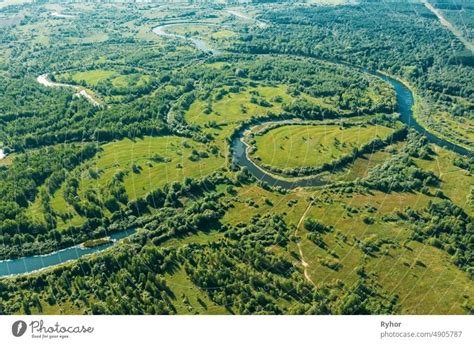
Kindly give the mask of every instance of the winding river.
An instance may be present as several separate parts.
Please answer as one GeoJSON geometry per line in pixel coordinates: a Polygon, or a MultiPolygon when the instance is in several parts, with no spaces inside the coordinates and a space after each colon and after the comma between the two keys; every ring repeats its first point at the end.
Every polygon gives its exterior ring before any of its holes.
{"type": "MultiPolygon", "coordinates": [[[[474,154],[465,148],[438,137],[428,131],[417,122],[413,115],[414,96],[410,89],[401,82],[395,79],[380,73],[358,69],[362,72],[375,76],[389,83],[395,89],[397,101],[397,110],[400,114],[400,119],[403,123],[419,132],[427,137],[428,141],[442,147],[445,147],[461,155],[472,157],[474,154]]],[[[249,159],[247,152],[247,146],[243,141],[244,133],[250,127],[244,127],[235,137],[232,141],[232,154],[234,164],[246,167],[251,174],[256,178],[267,183],[272,186],[278,186],[287,189],[293,189],[299,187],[309,187],[322,186],[330,183],[316,176],[303,179],[292,180],[276,178],[266,172],[249,159]]],[[[264,122],[259,124],[266,124],[264,122]]]]}
{"type": "Polygon", "coordinates": [[[155,27],[152,31],[159,36],[177,39],[188,41],[192,43],[199,50],[205,53],[210,54],[216,55],[220,54],[220,51],[214,48],[210,47],[206,41],[196,38],[192,37],[188,37],[183,35],[172,33],[167,32],[166,29],[167,28],[189,24],[215,25],[216,24],[200,22],[202,23],[195,22],[197,23],[187,22],[179,22],[177,23],[166,24],[155,27]]]}
{"type": "MultiPolygon", "coordinates": [[[[77,259],[83,256],[104,250],[112,246],[116,242],[133,234],[136,230],[128,230],[110,235],[112,242],[99,246],[87,248],[79,245],[50,253],[46,255],[25,257],[11,260],[0,261],[0,277],[29,273],[77,259]]],[[[464,156],[473,157],[474,153],[467,149],[443,139],[429,132],[417,122],[413,115],[414,97],[410,89],[401,82],[395,79],[380,73],[364,70],[357,67],[353,67],[364,73],[377,77],[389,83],[395,89],[397,101],[397,109],[400,114],[400,120],[408,126],[426,136],[431,143],[444,147],[464,156]]],[[[246,145],[243,141],[244,132],[250,128],[245,126],[235,137],[231,144],[233,163],[246,168],[256,178],[267,183],[272,186],[277,186],[287,189],[293,189],[299,187],[323,186],[329,183],[317,176],[293,181],[276,178],[269,174],[256,165],[248,158],[246,145]]],[[[187,24],[188,23],[174,23],[158,26],[153,29],[154,33],[161,36],[189,41],[202,51],[209,54],[220,54],[219,50],[210,47],[207,42],[196,38],[192,38],[177,34],[168,33],[165,29],[171,26],[187,24]]],[[[50,87],[71,87],[72,85],[53,83],[47,79],[47,75],[38,76],[38,82],[50,87]]]]}
{"type": "Polygon", "coordinates": [[[50,253],[50,254],[25,257],[16,259],[0,261],[0,277],[10,276],[34,272],[50,267],[58,265],[73,260],[79,259],[80,257],[104,250],[112,246],[117,242],[135,233],[135,230],[131,229],[125,231],[117,232],[110,235],[111,242],[105,244],[92,247],[83,247],[82,245],[78,245],[50,253]]]}
{"type": "MultiPolygon", "coordinates": [[[[428,131],[415,120],[413,113],[414,97],[412,91],[400,81],[379,72],[371,71],[344,63],[339,64],[356,69],[361,72],[380,78],[391,85],[395,89],[397,101],[397,109],[400,114],[400,119],[403,123],[419,132],[427,137],[428,141],[439,146],[444,147],[461,155],[469,157],[473,157],[474,153],[470,150],[439,137],[428,131]]],[[[257,178],[268,182],[272,185],[279,185],[283,187],[317,186],[325,184],[319,178],[309,179],[302,181],[294,182],[290,182],[275,178],[264,172],[245,156],[245,144],[242,142],[243,132],[249,128],[243,128],[238,138],[233,140],[232,146],[234,161],[240,165],[248,168],[257,178]]],[[[187,22],[175,23],[162,25],[153,29],[154,33],[161,36],[187,40],[191,42],[200,50],[204,52],[220,52],[211,48],[205,41],[195,38],[189,38],[185,36],[166,32],[166,28],[172,26],[191,24],[187,22]]],[[[329,61],[337,64],[337,62],[329,61]]]]}

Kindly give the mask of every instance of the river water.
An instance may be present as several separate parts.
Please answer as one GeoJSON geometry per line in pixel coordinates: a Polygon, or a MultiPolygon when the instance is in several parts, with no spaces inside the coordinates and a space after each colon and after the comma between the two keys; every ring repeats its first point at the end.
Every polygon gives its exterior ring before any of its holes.
{"type": "MultiPolygon", "coordinates": [[[[191,23],[175,23],[171,24],[167,24],[156,27],[151,31],[159,36],[171,38],[175,38],[188,41],[192,43],[197,49],[201,51],[210,54],[217,55],[221,52],[216,49],[209,46],[208,43],[203,40],[197,38],[184,36],[179,34],[170,33],[166,31],[166,28],[185,25],[191,23]]],[[[207,25],[213,25],[215,24],[201,23],[207,25]]]]}
{"type": "Polygon", "coordinates": [[[134,229],[118,232],[117,232],[110,235],[112,242],[97,246],[88,248],[78,245],[53,252],[49,254],[43,255],[24,257],[16,259],[0,261],[0,277],[5,276],[9,276],[29,273],[49,267],[58,265],[69,261],[78,259],[83,256],[104,250],[114,245],[118,241],[127,237],[135,233],[134,229]]]}
{"type": "Polygon", "coordinates": [[[400,114],[401,121],[425,136],[428,140],[428,141],[441,147],[444,147],[458,154],[468,157],[474,157],[474,153],[472,151],[441,138],[428,131],[415,120],[412,109],[414,102],[414,98],[412,93],[409,88],[399,81],[379,73],[372,73],[379,77],[392,85],[396,92],[398,110],[400,114]]]}

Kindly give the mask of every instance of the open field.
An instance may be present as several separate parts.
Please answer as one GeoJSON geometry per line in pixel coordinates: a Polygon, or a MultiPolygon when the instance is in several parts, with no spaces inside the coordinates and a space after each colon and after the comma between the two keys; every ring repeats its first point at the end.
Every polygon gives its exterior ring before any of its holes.
{"type": "MultiPolygon", "coordinates": [[[[258,187],[241,188],[234,201],[235,207],[225,216],[225,221],[234,224],[247,221],[257,214],[284,213],[287,221],[296,226],[307,209],[309,196],[316,200],[306,214],[306,218],[312,218],[334,227],[333,231],[322,236],[325,248],[319,247],[307,237],[308,231],[302,228],[298,231],[302,249],[311,279],[318,285],[341,280],[354,284],[357,279],[356,268],[363,263],[369,272],[377,277],[384,290],[397,294],[402,302],[401,312],[411,314],[437,314],[436,308],[443,314],[455,314],[463,311],[460,306],[474,290],[468,276],[452,267],[449,256],[445,252],[427,245],[409,241],[410,230],[405,222],[383,222],[382,217],[407,208],[418,209],[425,207],[431,198],[422,194],[396,193],[388,195],[382,193],[353,195],[350,199],[341,193],[333,193],[302,191],[282,197],[275,198],[273,194],[258,187]],[[356,240],[371,242],[380,242],[387,241],[375,255],[367,255],[354,244],[356,240]],[[338,262],[342,267],[334,270],[320,263],[326,261],[338,262]],[[376,219],[374,224],[367,226],[361,219],[366,216],[372,216],[376,219]],[[456,281],[456,287],[450,288],[451,281],[456,281]],[[265,199],[271,200],[272,205],[266,204],[265,199]],[[249,199],[254,201],[249,205],[249,199]]],[[[283,254],[292,257],[297,253],[297,246],[293,245],[283,254]]]]}
{"type": "Polygon", "coordinates": [[[151,78],[147,75],[143,75],[138,73],[122,74],[116,71],[110,70],[102,70],[94,70],[81,72],[65,73],[57,76],[58,80],[65,82],[72,81],[80,84],[84,83],[90,86],[96,86],[100,83],[106,81],[110,82],[113,87],[121,88],[134,87],[140,87],[145,85],[151,78]]]}
{"type": "Polygon", "coordinates": [[[140,87],[146,85],[146,84],[150,79],[150,77],[146,75],[134,74],[131,74],[127,75],[121,75],[112,79],[112,85],[115,87],[140,87]]]}
{"type": "Polygon", "coordinates": [[[203,178],[221,167],[224,161],[219,154],[214,155],[209,151],[207,146],[179,137],[166,136],[162,137],[147,137],[142,140],[125,140],[104,145],[103,150],[91,163],[90,167],[98,171],[100,176],[97,180],[88,177],[86,170],[82,175],[81,188],[84,192],[88,188],[101,188],[106,186],[108,181],[119,171],[125,172],[124,184],[128,196],[132,199],[143,196],[152,189],[162,187],[175,181],[182,182],[185,177],[196,178],[203,178]],[[200,158],[195,161],[190,160],[193,151],[207,153],[208,157],[200,158]],[[139,168],[140,173],[133,173],[132,164],[139,168]],[[155,162],[158,156],[162,162],[155,162]]]}
{"type": "Polygon", "coordinates": [[[110,70],[93,70],[95,71],[77,72],[71,75],[67,75],[64,77],[68,78],[69,77],[74,81],[78,83],[83,82],[90,85],[95,86],[101,81],[103,81],[109,78],[115,74],[115,72],[110,70]]]}
{"type": "Polygon", "coordinates": [[[474,207],[469,204],[469,194],[470,190],[474,185],[474,180],[472,173],[453,164],[454,160],[458,158],[455,154],[445,149],[435,146],[433,147],[436,154],[433,160],[422,160],[420,159],[416,161],[417,165],[425,169],[432,170],[441,180],[440,190],[456,204],[472,215],[474,215],[474,207]]]}
{"type": "Polygon", "coordinates": [[[354,148],[358,148],[376,139],[383,139],[390,135],[395,130],[382,126],[357,126],[346,128],[342,128],[336,125],[313,125],[307,126],[293,125],[289,125],[273,129],[262,135],[255,135],[256,147],[255,158],[262,163],[283,169],[287,168],[308,167],[315,167],[328,163],[352,152],[354,148]]]}
{"type": "MultiPolygon", "coordinates": [[[[103,150],[96,158],[79,167],[77,171],[80,182],[78,192],[82,199],[89,192],[95,192],[99,195],[103,195],[114,177],[119,173],[125,173],[123,183],[129,201],[144,196],[153,189],[160,188],[173,182],[181,182],[186,178],[203,178],[223,166],[224,160],[220,153],[212,154],[206,146],[182,138],[170,136],[162,137],[147,137],[133,141],[128,139],[104,145],[103,150]],[[193,151],[201,153],[206,153],[209,157],[200,157],[195,159],[191,156],[193,151]]],[[[84,221],[65,200],[63,194],[65,189],[61,188],[52,196],[51,207],[60,214],[69,213],[74,215],[66,224],[70,225],[78,225],[84,221]]]]}
{"type": "Polygon", "coordinates": [[[452,116],[449,112],[445,112],[441,113],[432,114],[429,118],[424,117],[420,119],[428,126],[432,128],[431,131],[437,133],[441,136],[452,142],[460,142],[464,147],[472,149],[474,140],[474,121],[468,118],[452,116]]]}
{"type": "Polygon", "coordinates": [[[188,123],[203,125],[213,121],[219,124],[224,124],[237,123],[249,119],[253,116],[263,117],[270,112],[277,113],[281,112],[282,105],[291,101],[293,98],[287,94],[287,88],[282,85],[277,87],[263,86],[259,86],[243,90],[238,93],[232,93],[225,95],[222,99],[211,101],[211,112],[208,114],[203,113],[208,104],[199,100],[194,102],[187,113],[185,118],[188,123]],[[252,98],[266,101],[272,106],[263,106],[252,101],[252,98]],[[280,96],[283,100],[279,103],[271,100],[280,96]]]}

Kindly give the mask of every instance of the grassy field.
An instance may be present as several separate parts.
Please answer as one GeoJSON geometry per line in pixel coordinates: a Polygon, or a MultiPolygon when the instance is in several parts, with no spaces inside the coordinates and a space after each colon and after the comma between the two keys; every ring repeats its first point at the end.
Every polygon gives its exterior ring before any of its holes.
{"type": "MultiPolygon", "coordinates": [[[[78,194],[83,199],[87,192],[94,191],[99,195],[103,195],[109,184],[115,175],[120,172],[125,173],[124,184],[129,201],[144,196],[150,191],[176,181],[181,182],[187,177],[200,179],[223,167],[225,162],[223,156],[220,152],[215,155],[208,151],[209,147],[195,142],[189,139],[172,136],[146,137],[141,140],[134,141],[127,139],[103,145],[103,151],[90,161],[76,169],[79,176],[80,182],[78,194]],[[194,161],[190,159],[193,151],[201,153],[207,152],[208,157],[194,161]],[[99,175],[95,178],[91,177],[91,171],[95,171],[99,175]]],[[[64,228],[70,225],[80,225],[84,220],[64,198],[64,183],[54,194],[51,199],[51,208],[59,214],[71,214],[72,218],[65,222],[58,221],[58,228],[64,228]]],[[[41,211],[38,199],[31,207],[30,212],[39,216],[41,211]]]]}
{"type": "Polygon", "coordinates": [[[400,312],[411,314],[430,314],[434,312],[442,314],[462,313],[461,305],[465,296],[473,293],[473,287],[467,274],[453,266],[447,253],[427,245],[408,240],[410,233],[408,226],[402,222],[386,223],[380,218],[384,215],[392,214],[409,206],[414,209],[424,208],[431,197],[420,194],[404,193],[385,194],[380,192],[373,195],[356,195],[350,199],[337,201],[331,200],[331,204],[313,206],[307,215],[334,227],[349,238],[345,241],[337,237],[336,232],[322,236],[329,249],[323,250],[305,238],[304,230],[302,234],[302,245],[305,258],[309,263],[309,272],[313,280],[322,282],[340,279],[349,282],[356,280],[355,268],[364,262],[371,273],[375,274],[384,289],[399,296],[402,308],[400,312]],[[391,243],[383,246],[382,251],[372,256],[365,254],[353,245],[355,239],[371,242],[384,239],[391,243]],[[320,258],[328,258],[328,256],[335,258],[342,265],[341,269],[334,271],[320,264],[320,258]],[[375,218],[374,224],[370,225],[363,223],[362,218],[369,215],[375,218]],[[358,215],[347,211],[348,206],[358,210],[358,215]],[[377,210],[370,214],[367,209],[369,205],[377,210]],[[327,255],[332,249],[336,254],[327,255]],[[456,285],[452,285],[454,280],[456,285]]]}
{"type": "Polygon", "coordinates": [[[370,142],[377,138],[385,138],[395,131],[390,128],[377,125],[357,126],[345,128],[335,125],[289,125],[273,129],[263,135],[255,137],[257,150],[255,155],[262,163],[283,169],[287,168],[308,167],[313,167],[328,163],[352,152],[352,150],[370,142]]]}
{"type": "Polygon", "coordinates": [[[140,87],[146,85],[146,84],[150,79],[151,78],[147,75],[133,74],[129,74],[125,75],[121,75],[116,77],[112,79],[112,85],[115,87],[140,87]]]}
{"type": "Polygon", "coordinates": [[[66,79],[70,78],[76,82],[84,82],[89,85],[96,86],[100,82],[110,78],[116,74],[116,72],[112,70],[93,70],[89,71],[85,71],[70,74],[68,73],[61,76],[66,79]]]}
{"type": "Polygon", "coordinates": [[[77,226],[82,224],[85,220],[85,218],[79,215],[69,203],[67,203],[64,197],[64,183],[54,194],[51,198],[50,202],[51,208],[59,214],[70,214],[71,217],[66,220],[62,220],[61,218],[57,218],[57,226],[59,230],[64,229],[70,226],[77,226]]]}
{"type": "Polygon", "coordinates": [[[233,31],[227,30],[218,30],[220,31],[216,31],[211,34],[210,37],[214,39],[223,39],[231,37],[233,37],[236,35],[233,31]]]}
{"type": "Polygon", "coordinates": [[[166,28],[167,32],[176,34],[180,35],[198,37],[202,39],[214,39],[218,40],[220,39],[224,39],[235,36],[235,32],[217,25],[195,24],[186,24],[184,25],[180,25],[170,26],[166,28]]]}
{"type": "MultiPolygon", "coordinates": [[[[466,144],[460,144],[469,149],[473,149],[474,135],[474,121],[468,118],[463,117],[459,116],[460,117],[453,116],[448,113],[434,113],[428,120],[437,124],[435,125],[443,128],[443,132],[439,133],[447,138],[447,139],[453,141],[443,133],[455,133],[455,137],[461,139],[471,142],[470,146],[466,144]]],[[[437,133],[440,131],[438,129],[437,133]]]]}
{"type": "MultiPolygon", "coordinates": [[[[231,198],[235,207],[225,214],[224,222],[231,224],[246,223],[256,214],[279,213],[284,214],[287,223],[297,225],[309,207],[305,217],[311,217],[329,226],[334,226],[334,231],[322,235],[326,248],[321,248],[307,238],[307,231],[301,226],[298,231],[298,235],[309,275],[316,285],[341,280],[350,285],[357,280],[356,268],[361,265],[365,265],[367,271],[375,276],[383,289],[389,293],[398,295],[401,305],[400,314],[451,314],[464,312],[461,306],[466,298],[474,292],[474,288],[467,273],[461,271],[453,265],[447,253],[434,247],[417,242],[408,240],[411,231],[404,222],[384,222],[381,216],[392,214],[407,207],[418,209],[425,208],[429,200],[437,200],[420,193],[381,193],[348,195],[329,191],[301,189],[286,195],[278,195],[255,186],[238,189],[238,195],[231,198]],[[379,252],[373,255],[367,255],[355,245],[355,239],[370,242],[387,240],[388,244],[384,244],[379,252]],[[331,269],[321,263],[326,260],[335,261],[342,266],[337,270],[331,269]],[[364,216],[372,216],[376,220],[369,226],[363,222],[364,216]],[[316,200],[310,207],[310,196],[316,200]],[[271,206],[265,200],[271,200],[271,206]]],[[[301,267],[299,260],[295,259],[299,254],[296,244],[292,243],[287,251],[279,252],[301,267]]]]}
{"type": "Polygon", "coordinates": [[[238,93],[229,93],[219,100],[215,100],[211,101],[212,110],[209,114],[205,114],[204,110],[207,106],[207,102],[200,100],[195,101],[191,106],[185,117],[186,121],[193,124],[202,125],[208,124],[209,122],[214,121],[219,124],[237,123],[248,119],[254,116],[258,117],[265,116],[270,112],[277,113],[281,112],[283,104],[293,101],[293,97],[287,94],[287,86],[280,85],[276,87],[266,86],[249,87],[238,93]],[[251,102],[252,97],[265,100],[272,105],[266,107],[251,102]],[[282,98],[282,102],[279,103],[272,101],[278,96],[282,98]]]}
{"type": "Polygon", "coordinates": [[[211,25],[201,24],[190,24],[186,23],[182,25],[176,25],[170,26],[166,28],[166,32],[181,35],[200,36],[200,37],[208,35],[212,32],[213,32],[215,28],[211,25]]]}
{"type": "Polygon", "coordinates": [[[396,151],[402,147],[403,143],[399,142],[388,146],[381,150],[379,150],[370,154],[365,154],[357,159],[351,164],[347,167],[329,174],[328,173],[323,176],[332,181],[352,181],[358,178],[360,179],[368,177],[368,173],[371,168],[382,163],[387,159],[391,157],[394,151],[396,151]]]}
{"type": "MultiPolygon", "coordinates": [[[[430,109],[430,105],[421,97],[417,96],[414,108],[414,114],[420,124],[429,131],[437,136],[471,150],[473,149],[474,135],[474,121],[467,116],[456,116],[449,111],[444,111],[436,109],[430,109]]],[[[468,108],[473,106],[473,102],[465,98],[452,96],[452,100],[458,102],[468,108]]],[[[414,89],[416,92],[416,88],[410,87],[414,89]]]]}
{"type": "Polygon", "coordinates": [[[224,307],[217,305],[211,301],[205,291],[201,290],[194,285],[187,275],[183,268],[182,268],[171,275],[166,275],[166,282],[173,293],[172,299],[176,301],[175,306],[178,314],[230,314],[224,307]]]}
{"type": "Polygon", "coordinates": [[[474,185],[474,179],[469,172],[454,165],[453,162],[457,155],[451,151],[432,145],[432,147],[436,154],[434,160],[427,160],[417,159],[416,164],[420,167],[426,170],[430,170],[441,179],[440,190],[456,204],[461,207],[472,216],[474,213],[474,209],[468,205],[468,198],[470,187],[474,185]]]}
{"type": "Polygon", "coordinates": [[[82,173],[81,191],[91,187],[100,187],[106,185],[107,181],[111,179],[113,175],[119,171],[125,171],[127,174],[124,180],[127,193],[131,199],[143,196],[149,191],[175,181],[182,181],[185,177],[200,178],[204,177],[223,166],[224,159],[219,155],[215,156],[208,151],[209,157],[196,161],[191,161],[189,158],[193,150],[204,152],[208,149],[207,145],[196,143],[189,139],[171,136],[162,137],[147,137],[142,140],[134,141],[127,139],[104,145],[103,150],[92,162],[92,167],[100,171],[100,177],[96,180],[89,178],[86,173],[82,173]],[[151,159],[156,155],[165,158],[166,162],[155,162],[151,159]],[[136,165],[141,169],[140,173],[132,173],[132,165],[136,165]]]}
{"type": "MultiPolygon", "coordinates": [[[[85,91],[100,103],[103,102],[107,103],[110,102],[117,103],[123,100],[125,96],[120,94],[112,95],[103,95],[103,89],[96,90],[96,92],[91,90],[102,82],[106,82],[106,87],[110,89],[118,89],[121,93],[124,90],[134,93],[134,90],[145,87],[150,83],[151,79],[150,75],[137,73],[125,74],[121,74],[117,71],[109,70],[92,70],[86,71],[58,74],[56,78],[60,83],[73,84],[87,85],[85,86],[91,89],[85,89],[85,91]]],[[[106,62],[108,57],[102,56],[99,60],[102,62],[106,62]]]]}

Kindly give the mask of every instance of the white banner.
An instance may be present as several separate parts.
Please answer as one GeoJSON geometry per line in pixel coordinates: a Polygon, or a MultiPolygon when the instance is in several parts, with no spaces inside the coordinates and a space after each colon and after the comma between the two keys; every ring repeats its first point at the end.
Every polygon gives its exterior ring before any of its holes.
{"type": "Polygon", "coordinates": [[[367,343],[474,343],[473,329],[474,317],[468,316],[0,316],[0,344],[31,343],[131,343],[204,343],[208,344],[237,343],[367,343]]]}

